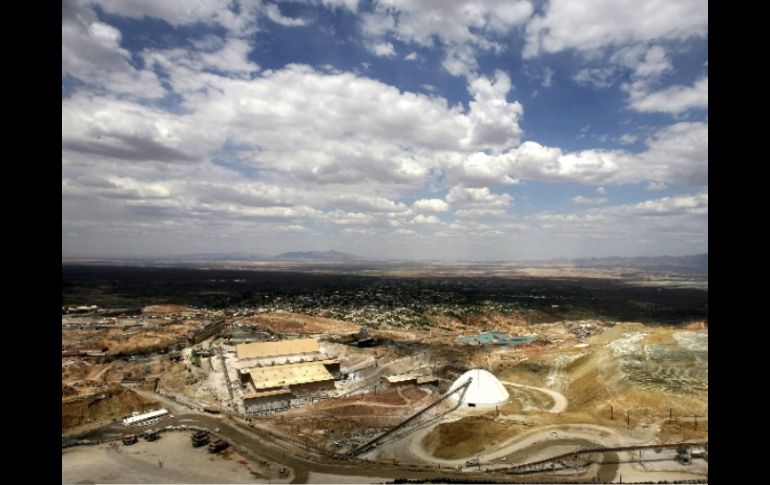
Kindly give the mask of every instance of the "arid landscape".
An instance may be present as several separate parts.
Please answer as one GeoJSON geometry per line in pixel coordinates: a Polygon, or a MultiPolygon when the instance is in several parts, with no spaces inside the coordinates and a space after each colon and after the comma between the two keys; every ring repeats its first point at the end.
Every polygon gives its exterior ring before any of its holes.
{"type": "MultiPolygon", "coordinates": [[[[65,265],[62,269],[62,465],[65,480],[118,483],[159,482],[293,482],[332,483],[443,479],[521,482],[558,479],[578,482],[707,480],[708,427],[708,332],[705,289],[649,285],[588,274],[531,276],[539,270],[493,277],[423,274],[411,275],[215,269],[145,268],[65,265]],[[472,369],[483,369],[501,386],[504,399],[491,405],[466,403],[465,391],[452,391],[472,369]],[[210,453],[190,446],[188,434],[201,429],[231,445],[226,452],[210,453]],[[162,432],[160,441],[119,444],[126,432],[139,435],[151,428],[162,432]],[[318,369],[286,383],[269,384],[269,379],[295,369],[318,369]],[[120,419],[160,409],[166,413],[126,427],[120,419]],[[189,453],[211,455],[202,469],[189,453]]],[[[474,400],[492,392],[480,387],[474,400]]]]}
{"type": "Polygon", "coordinates": [[[62,483],[708,483],[709,29],[707,0],[62,0],[61,21],[61,319],[62,483]]]}

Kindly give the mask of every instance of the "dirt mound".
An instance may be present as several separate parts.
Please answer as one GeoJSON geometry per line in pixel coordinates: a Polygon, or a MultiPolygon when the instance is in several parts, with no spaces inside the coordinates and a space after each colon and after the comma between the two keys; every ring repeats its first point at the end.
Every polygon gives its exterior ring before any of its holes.
{"type": "Polygon", "coordinates": [[[179,313],[190,313],[195,312],[195,310],[186,306],[180,305],[169,304],[167,305],[151,305],[143,308],[142,311],[143,314],[156,314],[179,313]]]}
{"type": "Polygon", "coordinates": [[[694,420],[680,419],[682,420],[668,421],[662,424],[659,438],[664,442],[674,442],[691,441],[708,440],[708,420],[698,420],[697,426],[694,420]]]}
{"type": "Polygon", "coordinates": [[[493,449],[501,442],[519,434],[524,429],[523,425],[496,422],[493,418],[485,416],[472,416],[448,423],[441,423],[425,436],[422,442],[422,446],[436,457],[444,459],[458,459],[467,458],[482,452],[488,448],[493,449]]]}
{"type": "Polygon", "coordinates": [[[79,393],[77,389],[71,386],[65,385],[67,384],[62,384],[62,397],[68,397],[75,396],[79,393]]]}
{"type": "Polygon", "coordinates": [[[321,401],[307,409],[315,409],[319,410],[334,409],[335,411],[341,407],[355,405],[355,404],[372,405],[402,406],[407,404],[406,400],[398,393],[397,389],[389,389],[391,390],[382,391],[376,394],[372,393],[356,396],[343,397],[321,401]]]}
{"type": "Polygon", "coordinates": [[[118,385],[109,385],[96,392],[88,395],[71,398],[62,398],[62,432],[81,426],[95,423],[106,422],[129,415],[134,411],[144,411],[157,407],[157,402],[143,398],[133,391],[118,385]]]}
{"type": "Polygon", "coordinates": [[[77,360],[70,360],[62,362],[62,383],[68,382],[67,383],[85,379],[88,377],[91,372],[91,365],[85,361],[77,360]]]}
{"type": "Polygon", "coordinates": [[[359,331],[360,327],[351,323],[322,317],[317,317],[287,312],[277,312],[259,315],[246,319],[245,322],[258,325],[269,331],[276,333],[305,334],[340,333],[359,331]]]}
{"type": "Polygon", "coordinates": [[[685,327],[686,329],[691,330],[706,330],[708,329],[708,325],[707,321],[703,320],[705,321],[697,321],[690,324],[685,327]]]}

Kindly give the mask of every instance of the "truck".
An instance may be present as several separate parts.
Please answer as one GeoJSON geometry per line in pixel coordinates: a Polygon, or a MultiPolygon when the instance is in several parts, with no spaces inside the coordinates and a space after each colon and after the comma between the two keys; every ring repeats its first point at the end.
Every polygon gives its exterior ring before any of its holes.
{"type": "Polygon", "coordinates": [[[208,451],[211,453],[217,453],[229,447],[230,446],[228,442],[221,439],[219,439],[214,442],[210,443],[208,446],[208,451]]]}
{"type": "Polygon", "coordinates": [[[137,443],[138,439],[136,435],[132,433],[125,433],[122,438],[122,443],[125,445],[131,445],[137,443]]]}
{"type": "Polygon", "coordinates": [[[208,444],[210,440],[208,432],[204,431],[200,431],[193,434],[191,438],[193,447],[199,447],[208,444]]]}

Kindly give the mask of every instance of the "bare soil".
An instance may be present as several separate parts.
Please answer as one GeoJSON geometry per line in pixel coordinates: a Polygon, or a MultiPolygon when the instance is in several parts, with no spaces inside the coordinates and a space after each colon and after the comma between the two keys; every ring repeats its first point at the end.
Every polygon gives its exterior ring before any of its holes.
{"type": "Polygon", "coordinates": [[[113,384],[100,388],[89,394],[72,397],[63,397],[62,402],[62,432],[70,431],[81,426],[102,423],[106,424],[115,419],[123,418],[135,411],[143,411],[151,409],[157,406],[157,402],[149,400],[129,389],[113,384]]]}

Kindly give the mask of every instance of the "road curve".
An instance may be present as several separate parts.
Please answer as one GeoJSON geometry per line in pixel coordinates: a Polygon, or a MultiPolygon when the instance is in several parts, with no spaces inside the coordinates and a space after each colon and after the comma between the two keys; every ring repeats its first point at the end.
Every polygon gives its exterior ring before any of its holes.
{"type": "Polygon", "coordinates": [[[553,399],[554,405],[547,411],[550,413],[560,413],[566,410],[568,403],[567,398],[562,394],[556,391],[545,388],[533,386],[507,381],[500,381],[504,384],[515,387],[519,387],[538,391],[548,395],[553,399]]]}

